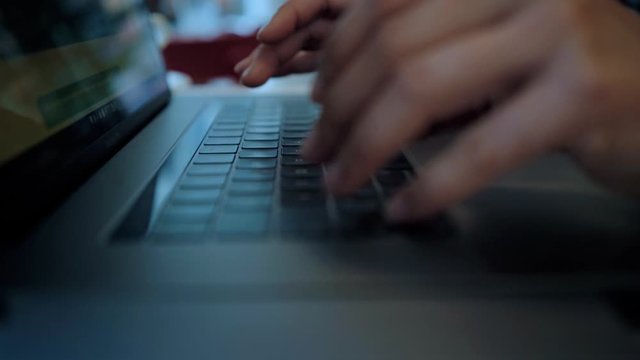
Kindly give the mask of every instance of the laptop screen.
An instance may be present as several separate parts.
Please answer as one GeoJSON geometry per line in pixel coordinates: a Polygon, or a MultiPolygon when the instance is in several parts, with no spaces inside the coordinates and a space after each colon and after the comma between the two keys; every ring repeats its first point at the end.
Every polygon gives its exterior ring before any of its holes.
{"type": "Polygon", "coordinates": [[[98,153],[112,147],[132,132],[136,122],[140,126],[142,114],[151,115],[152,107],[158,108],[159,99],[166,103],[168,96],[163,63],[152,37],[146,10],[141,0],[23,0],[19,1],[1,1],[0,7],[0,192],[3,198],[17,192],[10,187],[22,186],[32,181],[47,194],[57,191],[59,177],[70,177],[80,168],[106,156],[98,153]]]}
{"type": "Polygon", "coordinates": [[[149,33],[147,21],[142,10],[132,1],[120,0],[87,1],[67,0],[63,1],[33,1],[3,2],[0,6],[0,78],[2,82],[0,90],[0,164],[7,162],[82,120],[93,126],[98,126],[114,113],[125,115],[133,112],[161,90],[152,80],[163,68],[149,33]]]}

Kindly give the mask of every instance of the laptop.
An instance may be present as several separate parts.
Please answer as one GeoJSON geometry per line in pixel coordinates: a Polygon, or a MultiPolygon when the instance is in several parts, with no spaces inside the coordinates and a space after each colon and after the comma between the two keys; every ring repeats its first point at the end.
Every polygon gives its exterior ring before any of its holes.
{"type": "Polygon", "coordinates": [[[637,359],[640,352],[639,302],[640,276],[640,206],[631,200],[608,193],[589,182],[564,155],[553,155],[519,169],[468,201],[435,218],[403,228],[386,224],[381,214],[386,199],[414,177],[414,168],[447,144],[456,132],[431,137],[405,151],[377,172],[366,186],[349,198],[336,198],[323,191],[324,165],[307,162],[299,156],[300,146],[322,110],[303,94],[220,95],[216,97],[169,93],[162,59],[155,46],[144,6],[139,1],[41,1],[0,4],[0,237],[2,245],[0,295],[0,358],[5,359],[194,359],[198,358],[373,359],[514,359],[637,359]]]}

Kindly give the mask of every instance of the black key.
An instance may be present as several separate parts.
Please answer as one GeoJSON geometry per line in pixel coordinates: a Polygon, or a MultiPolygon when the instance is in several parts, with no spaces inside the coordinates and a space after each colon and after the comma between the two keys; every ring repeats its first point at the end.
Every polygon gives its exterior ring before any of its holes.
{"type": "Polygon", "coordinates": [[[226,181],[226,176],[199,176],[197,177],[186,177],[180,181],[180,189],[215,189],[222,188],[226,181]]]}
{"type": "Polygon", "coordinates": [[[288,192],[283,191],[281,194],[281,204],[285,207],[315,207],[324,206],[326,203],[326,195],[321,192],[288,192]]]}
{"type": "Polygon", "coordinates": [[[316,165],[320,165],[317,163],[310,162],[298,156],[283,156],[282,159],[282,164],[285,166],[303,166],[316,165]]]}
{"type": "Polygon", "coordinates": [[[274,169],[277,164],[277,159],[239,159],[237,163],[237,169],[274,169]]]}
{"type": "Polygon", "coordinates": [[[242,130],[246,127],[244,123],[235,123],[221,124],[215,123],[212,127],[212,131],[214,130],[218,131],[219,130],[242,130]]]}
{"type": "Polygon", "coordinates": [[[291,178],[319,178],[323,176],[323,171],[321,167],[315,166],[300,166],[292,167],[284,166],[281,171],[282,177],[291,178]]]}
{"type": "Polygon", "coordinates": [[[242,159],[268,159],[277,158],[278,154],[278,149],[266,149],[264,150],[242,150],[238,156],[242,159]]]}
{"type": "Polygon", "coordinates": [[[301,125],[285,124],[283,128],[285,132],[292,132],[290,131],[299,132],[306,132],[310,131],[313,127],[313,125],[301,125]]]}
{"type": "Polygon", "coordinates": [[[299,147],[303,145],[305,140],[303,139],[283,139],[282,142],[282,146],[285,147],[299,147]]]}
{"type": "Polygon", "coordinates": [[[269,212],[243,212],[239,213],[233,212],[228,212],[221,215],[218,220],[216,229],[216,233],[220,235],[227,236],[256,235],[260,235],[264,233],[268,230],[269,218],[269,212]]]}
{"type": "Polygon", "coordinates": [[[352,196],[348,198],[337,199],[336,204],[338,215],[339,233],[350,236],[349,238],[360,235],[370,235],[374,233],[379,232],[384,228],[383,207],[383,203],[376,198],[368,198],[352,196]]]}
{"type": "Polygon", "coordinates": [[[244,141],[242,145],[243,150],[244,149],[277,149],[278,147],[278,141],[244,141]]]}
{"type": "Polygon", "coordinates": [[[385,169],[398,170],[412,170],[412,166],[408,160],[404,155],[400,155],[395,159],[388,163],[385,167],[385,169]]]}
{"type": "Polygon", "coordinates": [[[382,193],[383,197],[388,198],[392,197],[403,187],[386,187],[382,189],[382,193]]]}
{"type": "Polygon", "coordinates": [[[194,158],[194,164],[232,164],[235,159],[235,154],[199,154],[194,158]]]}
{"type": "Polygon", "coordinates": [[[282,154],[285,155],[300,156],[302,151],[302,148],[300,147],[284,147],[282,150],[282,154]]]}
{"type": "Polygon", "coordinates": [[[253,126],[253,125],[247,129],[247,134],[276,134],[280,132],[280,128],[276,126],[253,126]]]}
{"type": "Polygon", "coordinates": [[[398,171],[382,170],[377,173],[376,176],[377,181],[384,187],[398,187],[403,185],[409,180],[404,172],[405,171],[398,171]]]}
{"type": "Polygon", "coordinates": [[[366,239],[370,239],[372,235],[380,233],[384,230],[384,220],[379,212],[364,213],[352,212],[341,212],[338,216],[338,227],[337,232],[347,238],[344,238],[350,240],[359,239],[363,240],[366,239]]]}
{"type": "Polygon", "coordinates": [[[338,209],[340,213],[359,213],[363,214],[370,213],[380,213],[382,208],[381,202],[376,199],[349,198],[348,198],[337,200],[336,204],[338,209]]]}
{"type": "Polygon", "coordinates": [[[184,205],[215,204],[220,197],[221,193],[220,189],[202,190],[184,190],[180,189],[173,194],[172,199],[172,204],[184,205]]]}
{"type": "Polygon", "coordinates": [[[368,185],[363,187],[357,190],[352,196],[352,197],[362,199],[367,199],[378,198],[378,193],[376,189],[373,185],[374,184],[370,184],[368,185]]]}
{"type": "Polygon", "coordinates": [[[308,131],[284,131],[281,138],[285,139],[296,140],[301,139],[305,139],[308,137],[309,133],[308,131]]]}
{"type": "Polygon", "coordinates": [[[305,179],[286,178],[281,180],[281,188],[284,190],[294,192],[320,192],[324,190],[324,186],[323,182],[321,178],[305,179]]]}
{"type": "Polygon", "coordinates": [[[273,194],[274,186],[273,182],[239,182],[233,183],[230,187],[230,193],[233,195],[264,195],[273,194]]]}
{"type": "Polygon", "coordinates": [[[284,122],[285,126],[289,125],[308,126],[312,126],[316,122],[316,118],[314,117],[309,117],[297,118],[291,117],[293,118],[286,118],[284,122]]]}
{"type": "Polygon", "coordinates": [[[220,164],[218,165],[192,165],[189,169],[186,175],[193,176],[204,176],[221,175],[225,175],[229,173],[231,169],[231,164],[220,164]]]}
{"type": "Polygon", "coordinates": [[[238,145],[214,145],[208,146],[204,145],[206,146],[202,146],[199,152],[201,154],[233,154],[237,153],[238,149],[238,145]]]}
{"type": "Polygon", "coordinates": [[[274,141],[279,140],[279,134],[248,134],[245,136],[245,140],[252,141],[274,141]]]}
{"type": "Polygon", "coordinates": [[[321,206],[319,207],[314,207],[290,209],[285,209],[281,212],[280,223],[280,228],[283,233],[293,235],[323,235],[327,234],[331,231],[330,220],[325,206],[321,206]]]}
{"type": "Polygon", "coordinates": [[[265,211],[271,209],[273,202],[273,195],[253,195],[251,196],[231,196],[226,204],[225,211],[237,211],[258,210],[265,211]]]}
{"type": "Polygon", "coordinates": [[[246,170],[238,169],[234,174],[233,178],[233,182],[250,182],[269,181],[273,181],[276,173],[275,170],[246,170]]]}
{"type": "Polygon", "coordinates": [[[315,109],[304,108],[299,110],[297,109],[287,108],[285,112],[285,116],[283,116],[287,119],[292,119],[303,120],[314,119],[316,118],[318,113],[315,109]]]}
{"type": "Polygon", "coordinates": [[[241,140],[241,137],[232,137],[222,138],[210,137],[205,140],[204,145],[236,145],[240,144],[241,140]]]}
{"type": "Polygon", "coordinates": [[[209,133],[209,137],[240,137],[244,134],[242,130],[220,130],[212,129],[209,133]]]}

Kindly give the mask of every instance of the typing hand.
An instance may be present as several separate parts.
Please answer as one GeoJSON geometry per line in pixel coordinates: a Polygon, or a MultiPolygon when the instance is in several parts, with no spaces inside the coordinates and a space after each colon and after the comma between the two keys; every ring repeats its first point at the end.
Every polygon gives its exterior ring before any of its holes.
{"type": "Polygon", "coordinates": [[[235,69],[237,73],[241,75],[241,81],[244,85],[253,87],[263,85],[270,77],[314,71],[317,67],[319,55],[318,51],[322,46],[324,41],[333,28],[335,20],[341,13],[350,0],[288,0],[277,12],[271,20],[258,34],[258,40],[262,43],[250,56],[238,63],[235,69]]]}
{"type": "Polygon", "coordinates": [[[615,1],[587,0],[362,0],[349,7],[327,42],[314,95],[324,106],[324,113],[304,148],[305,157],[314,161],[331,161],[327,180],[329,189],[336,194],[350,194],[366,181],[375,171],[407,145],[438,123],[488,99],[499,99],[493,110],[476,121],[459,136],[456,142],[419,170],[418,179],[399,193],[388,206],[390,220],[402,222],[427,217],[463,200],[508,171],[535,157],[551,151],[566,150],[594,177],[618,190],[640,194],[640,17],[615,1]]]}

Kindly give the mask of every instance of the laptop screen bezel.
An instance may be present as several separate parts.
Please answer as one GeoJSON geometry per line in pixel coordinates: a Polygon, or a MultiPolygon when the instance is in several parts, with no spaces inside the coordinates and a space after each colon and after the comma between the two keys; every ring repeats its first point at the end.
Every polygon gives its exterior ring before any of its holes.
{"type": "Polygon", "coordinates": [[[97,126],[88,126],[89,121],[99,113],[106,105],[87,115],[69,127],[4,164],[0,168],[0,224],[3,234],[0,238],[0,246],[15,243],[28,235],[40,221],[121,149],[163,109],[170,103],[171,93],[166,80],[166,70],[163,63],[153,78],[122,95],[114,101],[130,96],[139,96],[144,90],[147,96],[137,109],[118,118],[110,119],[100,115],[102,123],[97,126]],[[48,154],[58,154],[53,157],[48,154]]]}

